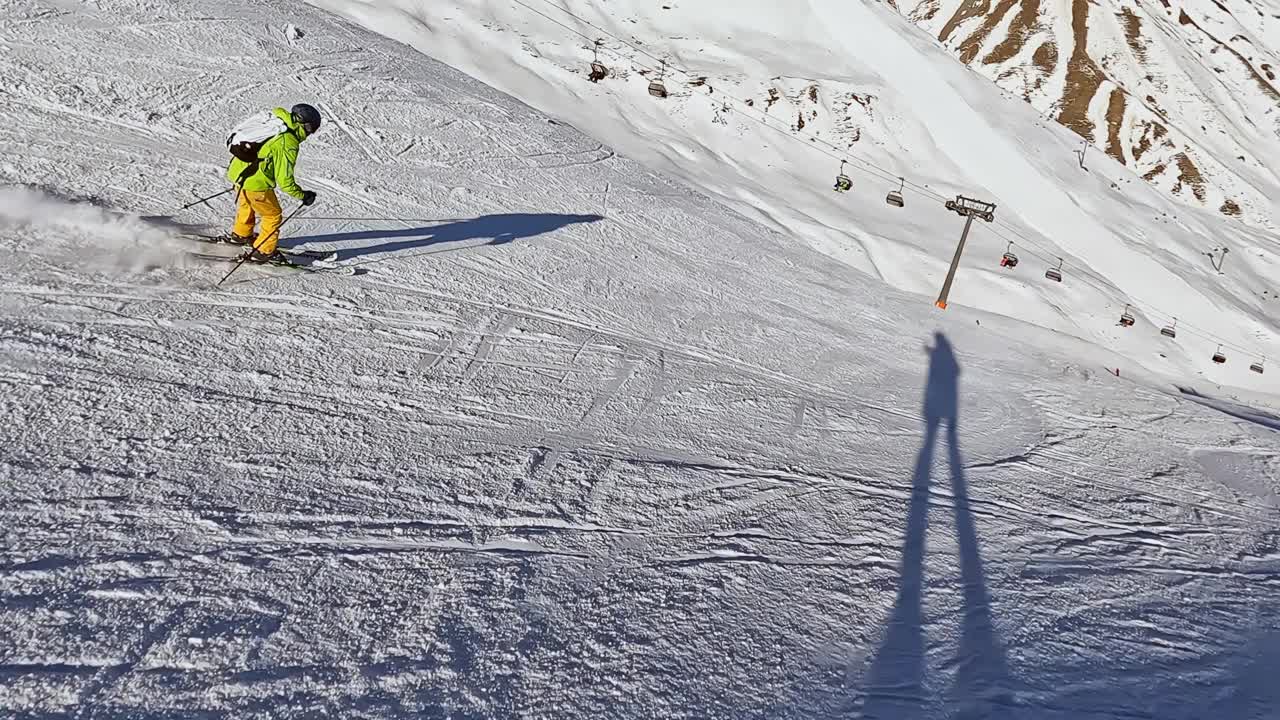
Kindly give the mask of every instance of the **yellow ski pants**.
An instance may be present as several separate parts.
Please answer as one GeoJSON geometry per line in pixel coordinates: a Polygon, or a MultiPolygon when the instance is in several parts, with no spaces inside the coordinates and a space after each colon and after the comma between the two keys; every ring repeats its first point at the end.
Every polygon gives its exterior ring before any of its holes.
{"type": "Polygon", "coordinates": [[[278,232],[282,222],[283,214],[274,190],[259,191],[239,190],[237,213],[233,231],[235,235],[244,238],[253,237],[256,221],[261,220],[261,227],[253,248],[264,254],[270,254],[275,251],[278,240],[278,232]]]}

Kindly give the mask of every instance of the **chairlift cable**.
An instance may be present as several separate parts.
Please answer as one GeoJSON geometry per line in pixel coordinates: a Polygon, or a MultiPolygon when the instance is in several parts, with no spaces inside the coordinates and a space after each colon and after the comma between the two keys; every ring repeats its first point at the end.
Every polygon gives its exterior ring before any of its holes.
{"type": "MultiPolygon", "coordinates": [[[[823,151],[834,159],[850,158],[849,163],[858,162],[874,174],[878,173],[886,180],[899,180],[902,176],[859,157],[854,156],[830,141],[802,131],[792,131],[769,125],[748,112],[747,116],[757,123],[776,131],[783,132],[798,141],[803,137],[814,143],[824,145],[840,156],[823,151]]],[[[546,0],[537,0],[550,6],[641,54],[665,66],[664,72],[676,72],[691,78],[695,75],[688,70],[673,64],[668,59],[659,57],[639,46],[614,34],[569,10],[546,0]]],[[[521,0],[511,0],[516,4],[581,37],[594,43],[598,39],[554,18],[521,0]]],[[[944,202],[946,197],[907,180],[904,185],[944,202]]],[[[640,69],[651,72],[659,70],[609,49],[603,48],[623,60],[629,60],[640,69]]],[[[736,98],[729,97],[728,101],[759,113],[765,118],[772,117],[736,98]]]]}
{"type": "MultiPolygon", "coordinates": [[[[1126,297],[1131,301],[1126,304],[1140,308],[1142,314],[1154,320],[1174,320],[1176,315],[1163,311],[1158,306],[1145,303],[1143,299],[1126,292],[1107,279],[1086,268],[1081,268],[1073,272],[1073,281],[1077,280],[1090,287],[1105,297],[1126,297]]],[[[1258,353],[1225,340],[1221,337],[1182,320],[1177,322],[1178,329],[1192,335],[1221,344],[1225,347],[1249,355],[1257,355],[1258,353]]],[[[1013,240],[993,227],[986,227],[999,237],[1023,249],[1028,254],[1051,265],[1058,257],[1045,255],[1030,247],[1013,240]]]]}
{"type": "MultiPolygon", "coordinates": [[[[944,204],[949,198],[931,188],[912,181],[811,133],[769,124],[767,119],[772,116],[734,97],[727,96],[729,101],[719,100],[722,105],[731,103],[747,109],[741,115],[766,128],[777,131],[836,160],[863,165],[864,172],[888,181],[899,180],[901,192],[907,189],[944,204]]],[[[1141,313],[1154,319],[1175,317],[1129,293],[1091,268],[1083,266],[1072,271],[1072,280],[1081,282],[1114,301],[1117,297],[1126,298],[1141,308],[1141,313]]],[[[1032,240],[1010,222],[1001,218],[985,227],[999,237],[1049,264],[1062,258],[1054,254],[1045,254],[1036,249],[1052,252],[1039,242],[1032,240]],[[997,228],[1002,228],[1017,240],[1011,240],[997,228]]],[[[693,73],[662,58],[565,8],[546,0],[538,0],[638,53],[662,64],[662,74],[674,72],[693,78],[693,73]]],[[[651,72],[658,70],[601,44],[600,39],[556,19],[521,0],[511,1],[560,27],[593,43],[593,51],[596,57],[601,49],[631,63],[642,70],[651,72]]],[[[1224,340],[1210,332],[1202,330],[1183,321],[1177,327],[1192,334],[1218,343],[1223,347],[1252,356],[1262,355],[1224,340]]]]}

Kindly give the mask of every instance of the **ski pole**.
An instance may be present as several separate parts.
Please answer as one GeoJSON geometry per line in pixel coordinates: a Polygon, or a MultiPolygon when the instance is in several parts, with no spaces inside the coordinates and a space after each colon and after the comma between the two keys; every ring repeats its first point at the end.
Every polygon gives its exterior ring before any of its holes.
{"type": "Polygon", "coordinates": [[[284,226],[286,224],[306,208],[306,205],[301,205],[285,218],[275,230],[270,234],[254,242],[250,250],[244,253],[234,267],[229,270],[217,284],[219,286],[224,282],[237,270],[243,265],[252,254],[258,250],[260,244],[277,235],[284,226]]]}
{"type": "Polygon", "coordinates": [[[185,210],[200,204],[207,204],[207,201],[229,193],[235,188],[233,187],[209,196],[200,198],[182,206],[179,210],[185,210]]]}

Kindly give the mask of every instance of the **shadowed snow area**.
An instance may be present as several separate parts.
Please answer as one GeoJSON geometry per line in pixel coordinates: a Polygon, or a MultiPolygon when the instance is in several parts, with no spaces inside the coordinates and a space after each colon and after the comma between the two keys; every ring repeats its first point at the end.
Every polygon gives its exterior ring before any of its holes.
{"type": "Polygon", "coordinates": [[[957,305],[945,313],[633,162],[579,132],[434,60],[298,2],[41,2],[11,3],[0,26],[0,154],[0,508],[0,715],[16,718],[975,718],[1076,719],[1271,718],[1280,702],[1280,437],[1262,395],[1232,402],[1190,382],[1181,389],[1111,374],[1119,355],[1068,336],[957,305]],[[313,101],[327,124],[302,146],[298,181],[321,201],[284,227],[282,246],[337,250],[335,265],[361,275],[246,266],[217,288],[229,264],[189,253],[232,254],[186,234],[227,229],[229,195],[178,213],[179,206],[225,188],[223,132],[254,109],[313,101]]]}

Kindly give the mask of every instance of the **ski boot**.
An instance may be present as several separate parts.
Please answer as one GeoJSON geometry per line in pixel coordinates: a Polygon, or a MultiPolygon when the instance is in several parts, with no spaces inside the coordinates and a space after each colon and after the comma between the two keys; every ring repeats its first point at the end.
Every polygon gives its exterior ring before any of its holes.
{"type": "Polygon", "coordinates": [[[269,254],[263,253],[255,249],[248,251],[240,257],[245,261],[253,264],[266,265],[274,265],[287,266],[293,264],[286,255],[281,252],[278,249],[269,254]]]}
{"type": "Polygon", "coordinates": [[[253,240],[253,236],[245,237],[239,236],[232,232],[227,232],[218,234],[207,234],[199,233],[191,235],[191,238],[202,242],[214,244],[226,244],[238,246],[246,246],[252,244],[253,240]]]}
{"type": "Polygon", "coordinates": [[[239,246],[245,246],[249,245],[254,241],[252,236],[246,237],[240,236],[232,232],[222,233],[223,234],[197,236],[198,239],[217,244],[227,244],[239,246]]]}

